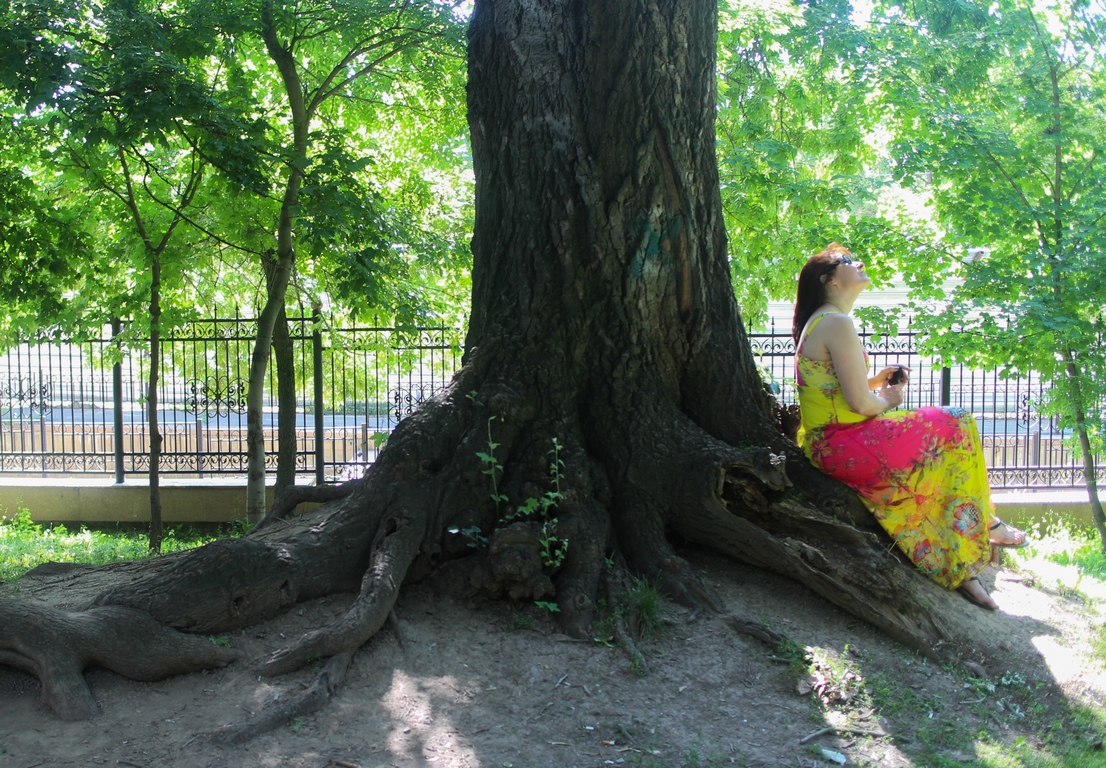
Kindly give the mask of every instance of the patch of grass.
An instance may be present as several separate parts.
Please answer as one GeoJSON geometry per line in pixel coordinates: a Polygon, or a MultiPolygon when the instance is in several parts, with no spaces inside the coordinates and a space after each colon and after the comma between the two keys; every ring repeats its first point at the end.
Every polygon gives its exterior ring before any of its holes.
{"type": "Polygon", "coordinates": [[[661,627],[661,611],[663,598],[657,585],[642,577],[636,577],[632,581],[627,594],[627,606],[629,611],[637,613],[637,626],[639,637],[643,639],[647,639],[656,633],[661,627]]]}
{"type": "Polygon", "coordinates": [[[1092,628],[1092,636],[1090,641],[1093,657],[1101,664],[1106,666],[1106,624],[1102,624],[1092,628]]]}
{"type": "MultiPolygon", "coordinates": [[[[145,526],[116,525],[89,528],[84,526],[73,532],[63,525],[44,525],[34,522],[26,509],[21,509],[10,519],[0,514],[0,582],[15,582],[29,570],[45,562],[67,562],[99,565],[113,562],[143,559],[150,556],[145,526]]],[[[186,550],[235,533],[229,526],[208,526],[202,529],[190,526],[168,526],[162,545],[162,553],[186,550]]]]}
{"type": "Polygon", "coordinates": [[[511,617],[509,624],[509,629],[512,631],[531,629],[533,621],[531,616],[521,612],[514,612],[511,617]]]}
{"type": "Polygon", "coordinates": [[[1106,555],[1102,550],[1102,544],[1096,530],[1091,525],[1079,525],[1058,516],[1052,516],[1026,527],[1031,543],[1025,550],[1008,550],[1017,565],[1023,566],[1038,558],[1063,566],[1073,566],[1081,577],[1085,575],[1100,581],[1106,581],[1106,555]]]}

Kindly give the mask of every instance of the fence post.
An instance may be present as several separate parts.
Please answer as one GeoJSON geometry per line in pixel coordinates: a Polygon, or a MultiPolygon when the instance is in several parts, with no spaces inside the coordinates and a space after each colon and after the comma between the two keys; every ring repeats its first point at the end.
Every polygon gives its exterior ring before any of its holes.
{"type": "Polygon", "coordinates": [[[949,367],[942,366],[940,376],[940,406],[949,406],[951,403],[951,371],[949,367]]]}
{"type": "Polygon", "coordinates": [[[325,481],[324,423],[323,378],[323,356],[321,326],[321,306],[317,304],[313,308],[313,327],[312,340],[313,362],[314,415],[315,437],[315,479],[316,485],[322,485],[325,481]]]}
{"type": "Polygon", "coordinates": [[[198,478],[203,480],[204,474],[202,465],[204,456],[204,440],[203,423],[201,418],[197,416],[195,424],[196,446],[196,455],[198,478]]]}
{"type": "MultiPolygon", "coordinates": [[[[125,483],[124,460],[123,425],[122,402],[122,369],[121,358],[113,364],[112,372],[113,382],[113,406],[115,469],[115,484],[121,484],[125,483]]],[[[111,322],[113,342],[121,332],[121,321],[114,318],[111,322]]]]}

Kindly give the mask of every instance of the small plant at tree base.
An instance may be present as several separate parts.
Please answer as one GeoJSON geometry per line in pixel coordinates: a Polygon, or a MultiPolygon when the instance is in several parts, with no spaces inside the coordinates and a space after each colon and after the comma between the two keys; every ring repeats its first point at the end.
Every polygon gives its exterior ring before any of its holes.
{"type": "Polygon", "coordinates": [[[230,638],[224,637],[212,637],[211,642],[216,645],[221,647],[230,648],[232,647],[232,642],[230,638]]]}
{"type": "Polygon", "coordinates": [[[644,577],[636,577],[632,581],[628,595],[631,609],[636,611],[638,615],[638,632],[641,637],[647,638],[661,628],[661,608],[663,599],[659,587],[644,577]]]}
{"type": "Polygon", "coordinates": [[[509,629],[513,631],[532,628],[532,620],[530,616],[524,613],[517,612],[512,615],[509,625],[509,629]]]}
{"type": "Polygon", "coordinates": [[[482,548],[487,546],[489,541],[487,537],[483,535],[481,529],[477,526],[471,526],[460,531],[461,534],[471,539],[467,546],[474,548],[482,548]]]}
{"type": "MultiPolygon", "coordinates": [[[[542,563],[551,568],[560,568],[567,554],[569,541],[555,536],[557,518],[548,516],[563,497],[561,490],[564,464],[559,455],[562,447],[555,436],[552,440],[553,446],[549,452],[552,458],[548,471],[554,488],[537,498],[532,497],[498,520],[500,526],[515,520],[536,517],[543,519],[540,537],[542,563]]],[[[492,479],[492,492],[490,496],[495,503],[497,512],[501,503],[508,502],[508,497],[499,491],[498,480],[503,468],[493,451],[500,445],[492,440],[491,423],[495,417],[488,417],[488,452],[478,452],[477,456],[485,467],[482,472],[492,479]]],[[[455,533],[459,532],[472,539],[468,546],[482,547],[487,545],[488,539],[479,528],[474,526],[463,530],[449,529],[455,533]]]]}
{"type": "Polygon", "coordinates": [[[557,521],[556,517],[545,521],[542,527],[540,542],[542,547],[541,554],[544,565],[554,568],[560,568],[567,554],[568,540],[559,538],[553,534],[557,521]]]}
{"type": "Polygon", "coordinates": [[[492,484],[492,493],[490,497],[494,502],[498,513],[500,505],[508,500],[506,496],[500,493],[498,487],[498,479],[504,467],[495,456],[494,451],[500,444],[492,440],[491,423],[497,417],[493,416],[488,416],[487,423],[488,438],[487,443],[488,452],[477,452],[477,456],[484,466],[482,473],[490,477],[492,484]]]}
{"type": "Polygon", "coordinates": [[[540,608],[548,611],[552,613],[560,612],[559,606],[555,603],[546,601],[535,601],[535,605],[540,608]]]}

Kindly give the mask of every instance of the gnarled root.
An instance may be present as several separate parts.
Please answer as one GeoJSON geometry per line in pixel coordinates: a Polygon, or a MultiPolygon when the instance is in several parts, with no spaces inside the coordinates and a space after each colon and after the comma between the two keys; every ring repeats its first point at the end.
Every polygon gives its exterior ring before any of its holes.
{"type": "Polygon", "coordinates": [[[109,606],[73,613],[21,601],[1,600],[0,605],[0,661],[33,674],[41,681],[45,703],[63,720],[89,719],[97,713],[96,702],[81,673],[89,664],[97,664],[134,680],[151,681],[199,670],[224,666],[240,658],[240,652],[215,645],[208,637],[183,634],[160,624],[143,612],[122,606],[109,606]]]}
{"type": "MultiPolygon", "coordinates": [[[[626,573],[621,564],[605,569],[604,584],[612,620],[612,627],[615,641],[628,658],[632,667],[642,675],[648,674],[648,667],[644,656],[639,650],[635,641],[635,633],[627,627],[626,609],[622,600],[623,595],[627,592],[626,573]]],[[[632,623],[637,625],[637,617],[635,616],[632,623]]]]}
{"type": "Polygon", "coordinates": [[[328,485],[306,486],[296,485],[288,486],[280,491],[266,515],[255,525],[255,530],[263,529],[275,522],[285,520],[301,503],[323,503],[348,497],[354,490],[361,479],[347,481],[338,485],[328,485]]]}
{"type": "Polygon", "coordinates": [[[306,633],[295,643],[274,653],[258,666],[258,673],[265,675],[279,675],[298,669],[312,657],[325,657],[352,653],[376,633],[385,622],[395,602],[406,571],[418,552],[425,528],[421,517],[409,518],[388,518],[381,523],[372,546],[370,565],[364,575],[359,596],[344,616],[328,626],[306,633]]]}
{"type": "Polygon", "coordinates": [[[674,528],[688,539],[744,561],[789,576],[854,615],[864,619],[906,645],[932,658],[937,658],[936,648],[951,636],[935,606],[941,590],[902,565],[884,549],[874,535],[861,532],[802,503],[779,493],[766,493],[760,502],[756,501],[751,486],[745,486],[741,498],[727,493],[701,493],[699,506],[689,505],[688,512],[675,521],[674,528]]]}
{"type": "Polygon", "coordinates": [[[224,729],[212,735],[214,741],[225,744],[233,744],[242,743],[323,708],[334,695],[344,680],[352,659],[352,653],[344,652],[332,656],[322,668],[316,678],[309,687],[292,700],[241,725],[224,729]]]}

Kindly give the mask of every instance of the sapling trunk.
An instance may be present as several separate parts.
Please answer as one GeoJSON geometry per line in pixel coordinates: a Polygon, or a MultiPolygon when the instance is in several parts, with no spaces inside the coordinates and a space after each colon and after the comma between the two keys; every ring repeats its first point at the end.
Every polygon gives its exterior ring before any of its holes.
{"type": "Polygon", "coordinates": [[[1083,471],[1092,513],[1093,522],[1099,534],[1102,551],[1106,554],[1106,519],[1098,492],[1094,452],[1090,444],[1086,421],[1082,390],[1079,378],[1080,372],[1075,363],[1073,351],[1065,348],[1062,354],[1065,364],[1065,368],[1069,381],[1069,399],[1073,409],[1075,425],[1083,461],[1083,471]]]}

